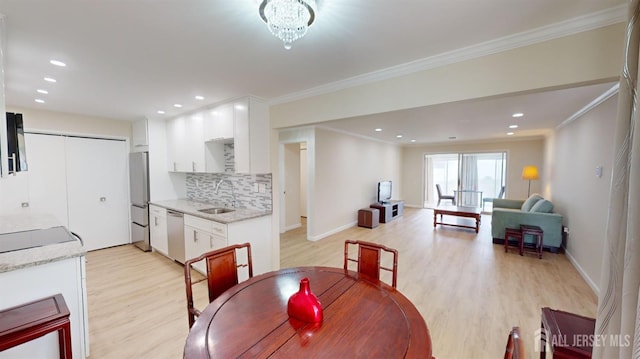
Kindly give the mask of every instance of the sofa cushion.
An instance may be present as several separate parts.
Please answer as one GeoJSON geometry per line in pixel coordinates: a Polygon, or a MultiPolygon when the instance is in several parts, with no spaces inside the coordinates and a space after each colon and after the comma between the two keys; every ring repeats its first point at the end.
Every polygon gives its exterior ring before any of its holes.
{"type": "Polygon", "coordinates": [[[545,199],[541,199],[534,204],[531,209],[530,212],[551,213],[553,209],[553,204],[549,201],[545,199]]]}
{"type": "Polygon", "coordinates": [[[542,196],[536,193],[532,194],[531,194],[529,198],[522,204],[521,210],[524,212],[530,212],[532,207],[540,200],[544,199],[543,198],[542,196]]]}

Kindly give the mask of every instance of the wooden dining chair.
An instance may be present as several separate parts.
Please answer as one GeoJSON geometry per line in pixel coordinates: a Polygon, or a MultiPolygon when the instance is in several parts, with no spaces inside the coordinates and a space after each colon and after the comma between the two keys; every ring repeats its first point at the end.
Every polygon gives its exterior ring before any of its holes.
{"type": "Polygon", "coordinates": [[[522,339],[520,335],[520,328],[516,326],[512,328],[509,334],[505,351],[504,359],[525,359],[526,357],[525,351],[522,339]]]}
{"type": "Polygon", "coordinates": [[[194,303],[193,286],[198,283],[207,280],[208,296],[209,302],[211,302],[228,289],[239,283],[239,279],[238,272],[239,268],[247,268],[249,279],[253,276],[251,249],[250,243],[242,243],[244,244],[232,245],[216,250],[204,253],[198,257],[185,261],[184,267],[189,328],[193,326],[196,317],[201,314],[200,310],[195,308],[194,303]],[[198,279],[194,279],[192,275],[193,264],[200,262],[204,261],[206,270],[205,277],[198,279]],[[238,254],[246,251],[246,265],[244,262],[239,264],[238,254]]]}
{"type": "Polygon", "coordinates": [[[352,240],[346,240],[344,248],[344,269],[348,271],[349,262],[357,263],[357,272],[367,275],[380,281],[380,271],[383,270],[390,272],[392,276],[392,287],[396,289],[397,281],[397,276],[398,254],[397,250],[378,244],[369,242],[352,240]],[[383,251],[388,253],[392,257],[393,263],[391,268],[382,265],[382,255],[383,251]],[[358,246],[357,258],[349,257],[349,248],[352,246],[358,246]]]}
{"type": "Polygon", "coordinates": [[[453,205],[455,206],[456,204],[454,195],[443,195],[439,184],[436,184],[437,193],[438,197],[438,201],[437,205],[440,205],[441,200],[451,200],[453,205]]]}

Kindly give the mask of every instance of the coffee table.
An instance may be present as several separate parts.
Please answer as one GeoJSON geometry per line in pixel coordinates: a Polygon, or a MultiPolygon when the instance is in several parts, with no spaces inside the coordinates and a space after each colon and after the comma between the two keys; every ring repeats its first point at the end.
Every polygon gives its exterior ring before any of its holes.
{"type": "Polygon", "coordinates": [[[477,207],[451,206],[441,206],[434,208],[434,229],[437,224],[444,225],[467,228],[475,229],[475,232],[478,233],[481,220],[481,208],[477,207]],[[447,215],[451,216],[473,218],[475,219],[476,223],[475,227],[473,226],[459,224],[447,223],[443,223],[443,215],[447,215]],[[437,216],[440,215],[440,222],[437,221],[437,216]]]}

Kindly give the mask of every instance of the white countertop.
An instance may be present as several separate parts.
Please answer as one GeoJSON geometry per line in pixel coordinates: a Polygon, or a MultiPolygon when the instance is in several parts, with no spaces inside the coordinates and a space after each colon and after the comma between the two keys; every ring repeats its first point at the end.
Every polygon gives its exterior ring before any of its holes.
{"type": "MultiPolygon", "coordinates": [[[[72,236],[70,241],[45,245],[26,248],[0,253],[0,273],[43,264],[85,255],[86,251],[80,241],[72,236]]],[[[60,226],[53,216],[47,215],[4,215],[0,217],[0,242],[3,235],[11,236],[8,234],[12,233],[36,230],[45,230],[51,228],[60,226]]],[[[63,231],[50,231],[63,236],[70,235],[66,229],[63,231]]]]}
{"type": "Polygon", "coordinates": [[[230,212],[219,214],[209,214],[198,211],[201,209],[216,207],[225,207],[215,203],[207,202],[203,202],[185,199],[152,201],[149,203],[155,205],[187,214],[226,224],[264,216],[271,215],[271,211],[235,208],[230,212]]]}

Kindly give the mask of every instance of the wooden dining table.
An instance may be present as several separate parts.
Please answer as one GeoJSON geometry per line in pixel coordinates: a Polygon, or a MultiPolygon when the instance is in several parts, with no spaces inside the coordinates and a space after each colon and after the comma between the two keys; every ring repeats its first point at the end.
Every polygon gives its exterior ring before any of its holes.
{"type": "Polygon", "coordinates": [[[183,357],[189,359],[212,358],[359,358],[432,358],[430,334],[424,319],[416,308],[402,293],[380,281],[342,268],[320,267],[300,267],[279,270],[256,276],[231,288],[208,305],[197,319],[187,338],[183,357]],[[300,279],[309,278],[311,291],[318,297],[323,309],[323,321],[319,323],[306,323],[287,316],[287,305],[289,297],[299,290],[300,279]]]}

